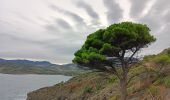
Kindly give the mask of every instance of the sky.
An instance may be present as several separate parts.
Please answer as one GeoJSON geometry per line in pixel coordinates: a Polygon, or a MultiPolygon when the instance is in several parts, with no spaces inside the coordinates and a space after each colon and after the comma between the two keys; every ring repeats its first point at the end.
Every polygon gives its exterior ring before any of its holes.
{"type": "Polygon", "coordinates": [[[147,24],[151,30],[151,34],[157,38],[157,41],[147,48],[143,49],[141,53],[142,55],[151,54],[155,54],[160,52],[164,49],[170,47],[170,0],[0,0],[0,58],[13,59],[19,59],[42,60],[48,61],[59,64],[70,63],[74,57],[74,53],[80,48],[86,39],[87,35],[101,28],[105,28],[111,24],[120,22],[125,21],[131,21],[140,23],[147,24]]]}

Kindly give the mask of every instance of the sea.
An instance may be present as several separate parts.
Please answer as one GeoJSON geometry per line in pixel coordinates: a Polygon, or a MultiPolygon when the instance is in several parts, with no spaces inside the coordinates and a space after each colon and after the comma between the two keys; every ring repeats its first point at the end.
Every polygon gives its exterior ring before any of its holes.
{"type": "Polygon", "coordinates": [[[72,78],[71,76],[57,75],[44,75],[28,74],[21,75],[7,74],[0,74],[0,100],[26,100],[27,96],[27,92],[28,93],[32,91],[45,87],[52,86],[63,81],[64,82],[72,78]]]}

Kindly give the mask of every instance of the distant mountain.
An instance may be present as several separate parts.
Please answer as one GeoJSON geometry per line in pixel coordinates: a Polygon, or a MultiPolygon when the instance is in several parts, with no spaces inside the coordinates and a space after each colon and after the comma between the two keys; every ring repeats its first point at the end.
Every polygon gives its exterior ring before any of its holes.
{"type": "Polygon", "coordinates": [[[13,74],[55,74],[70,75],[74,75],[86,72],[88,70],[85,70],[81,68],[75,64],[69,64],[61,65],[53,64],[47,61],[38,61],[22,60],[10,60],[0,59],[0,73],[13,74]]]}
{"type": "Polygon", "coordinates": [[[49,66],[49,67],[54,65],[56,64],[53,64],[47,61],[37,61],[23,60],[10,60],[0,59],[0,63],[11,63],[24,64],[30,65],[43,66],[49,66]]]}

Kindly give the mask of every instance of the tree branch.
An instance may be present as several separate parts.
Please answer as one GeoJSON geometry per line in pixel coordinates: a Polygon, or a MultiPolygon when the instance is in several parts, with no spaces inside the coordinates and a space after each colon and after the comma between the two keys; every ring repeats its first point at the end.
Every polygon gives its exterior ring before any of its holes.
{"type": "Polygon", "coordinates": [[[121,79],[121,77],[119,73],[117,71],[115,67],[111,66],[112,68],[112,70],[116,76],[120,79],[121,79]]]}
{"type": "Polygon", "coordinates": [[[129,58],[127,62],[129,62],[133,57],[139,49],[140,48],[136,48],[136,49],[133,53],[129,58]]]}

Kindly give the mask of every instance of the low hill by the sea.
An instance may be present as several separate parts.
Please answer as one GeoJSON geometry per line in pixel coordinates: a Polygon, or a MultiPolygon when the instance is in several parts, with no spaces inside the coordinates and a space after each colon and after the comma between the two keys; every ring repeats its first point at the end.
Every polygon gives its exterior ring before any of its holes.
{"type": "MultiPolygon", "coordinates": [[[[112,74],[101,72],[89,72],[91,73],[86,73],[79,76],[77,76],[68,81],[64,83],[63,82],[59,84],[49,87],[47,87],[28,93],[28,97],[27,100],[120,100],[119,83],[118,79],[112,74]]],[[[128,77],[133,77],[132,81],[128,84],[128,100],[169,100],[170,96],[170,48],[169,48],[157,55],[152,55],[144,57],[143,61],[139,62],[140,63],[134,66],[133,66],[129,73],[128,72],[128,77]]]]}
{"type": "Polygon", "coordinates": [[[0,73],[9,74],[53,74],[70,75],[76,75],[82,73],[84,73],[86,70],[83,69],[79,66],[75,64],[62,64],[64,65],[53,64],[47,61],[38,61],[22,60],[12,60],[0,59],[0,73]]]}

